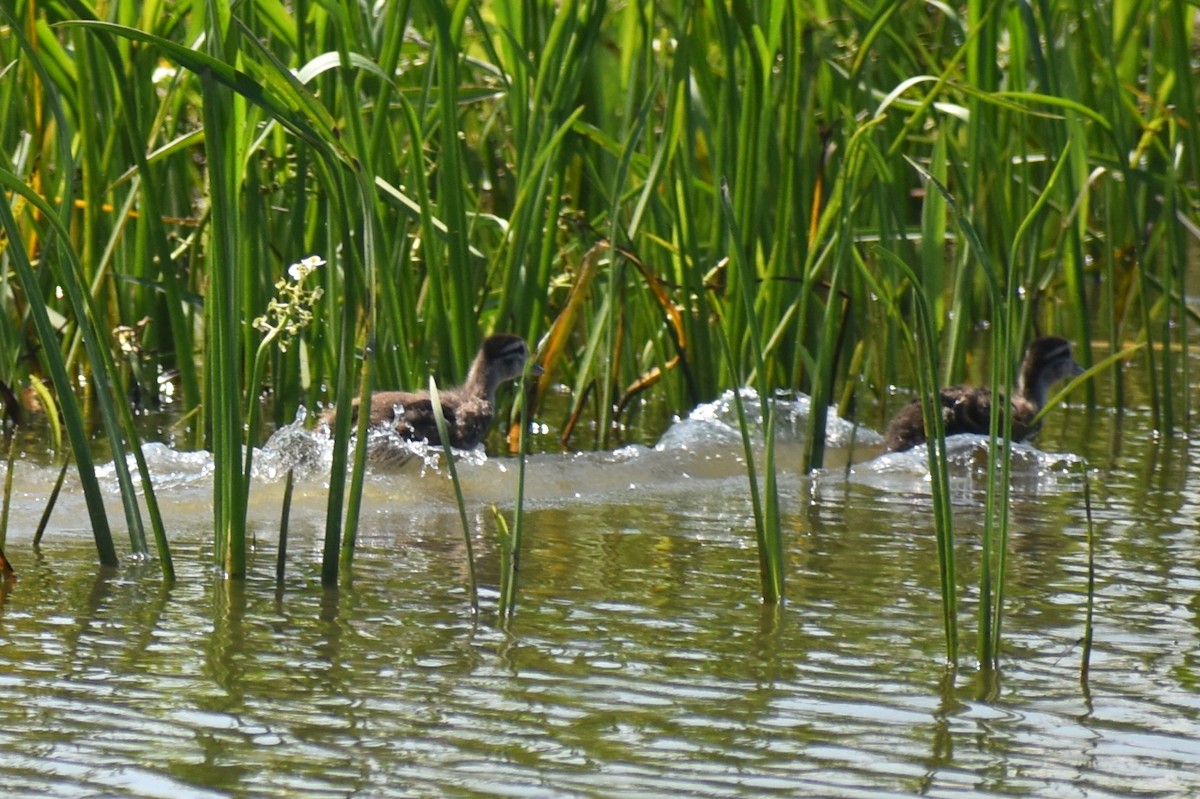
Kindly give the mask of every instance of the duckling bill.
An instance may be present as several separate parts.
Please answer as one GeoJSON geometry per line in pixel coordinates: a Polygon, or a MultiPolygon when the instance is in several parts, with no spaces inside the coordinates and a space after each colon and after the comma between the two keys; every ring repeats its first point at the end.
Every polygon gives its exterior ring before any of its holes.
{"type": "MultiPolygon", "coordinates": [[[[438,391],[451,447],[459,449],[474,449],[485,437],[493,417],[496,390],[504,382],[518,378],[523,374],[530,353],[522,337],[509,334],[495,334],[484,341],[463,384],[456,387],[438,391]]],[[[392,425],[403,439],[416,441],[424,440],[439,447],[442,443],[438,433],[432,401],[428,391],[382,391],[371,394],[370,423],[374,426],[392,425]]],[[[336,419],[337,408],[326,413],[325,420],[331,426],[336,419]]],[[[361,400],[355,399],[351,407],[352,418],[356,420],[361,400]]],[[[531,374],[542,375],[542,368],[536,362],[531,368],[531,374]]]]}
{"type": "MultiPolygon", "coordinates": [[[[1083,369],[1074,361],[1070,342],[1065,338],[1050,336],[1037,339],[1030,344],[1023,361],[1014,395],[1009,403],[1000,402],[1000,413],[1007,407],[1012,416],[1012,441],[1022,441],[1034,435],[1041,427],[1040,421],[1034,426],[1033,419],[1045,404],[1050,388],[1059,381],[1082,373],[1083,369]]],[[[986,388],[960,385],[941,389],[940,402],[946,437],[965,433],[988,434],[993,404],[991,391],[986,388]]],[[[927,437],[919,398],[915,398],[898,412],[890,423],[885,436],[885,452],[903,451],[925,442],[927,437]]]]}

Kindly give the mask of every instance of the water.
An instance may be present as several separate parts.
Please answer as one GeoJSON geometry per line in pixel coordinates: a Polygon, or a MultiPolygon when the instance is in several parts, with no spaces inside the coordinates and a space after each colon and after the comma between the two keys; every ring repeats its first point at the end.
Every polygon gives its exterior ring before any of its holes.
{"type": "Polygon", "coordinates": [[[10,796],[74,797],[706,796],[1200,796],[1200,488],[1190,441],[1156,442],[1143,415],[1089,417],[1081,408],[1058,409],[1036,447],[1014,447],[1013,538],[1001,668],[976,670],[972,655],[985,448],[976,438],[953,441],[952,456],[963,639],[960,671],[945,671],[935,551],[922,451],[874,458],[878,434],[833,421],[832,467],[810,479],[795,473],[805,406],[785,420],[780,457],[790,601],[780,610],[760,605],[750,505],[727,397],[674,426],[656,448],[632,446],[610,453],[534,456],[528,474],[529,515],[516,622],[508,633],[494,624],[498,569],[491,504],[511,512],[516,463],[498,457],[461,466],[480,560],[482,612],[473,618],[466,601],[461,536],[451,488],[441,471],[416,461],[403,471],[371,474],[352,580],[336,591],[318,584],[325,493],[324,450],[310,450],[293,508],[288,577],[276,587],[274,565],[281,488],[277,454],[261,453],[251,516],[255,544],[245,582],[218,581],[212,571],[208,457],[150,447],[180,576],[165,588],[153,562],[98,572],[81,496],[69,483],[40,552],[28,545],[55,472],[32,462],[19,463],[7,550],[20,579],[0,593],[0,774],[10,796]],[[1099,541],[1096,639],[1088,681],[1079,679],[1085,578],[1084,457],[1088,465],[1099,541]]]}

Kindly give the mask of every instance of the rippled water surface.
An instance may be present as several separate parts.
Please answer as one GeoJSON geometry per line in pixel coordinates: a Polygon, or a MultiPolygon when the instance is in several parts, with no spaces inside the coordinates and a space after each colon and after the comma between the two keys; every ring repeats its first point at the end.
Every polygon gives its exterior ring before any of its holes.
{"type": "Polygon", "coordinates": [[[1200,795],[1200,491],[1191,444],[1154,442],[1145,419],[1056,409],[1057,423],[1032,447],[1016,446],[1008,600],[1002,668],[985,674],[973,666],[974,606],[986,444],[961,438],[952,447],[963,640],[960,670],[946,671],[926,474],[920,452],[872,458],[877,434],[838,425],[829,469],[809,479],[796,475],[798,428],[785,424],[781,479],[787,536],[789,602],[779,610],[757,601],[757,562],[748,494],[727,409],[719,402],[672,428],[657,449],[630,447],[615,453],[535,456],[529,466],[526,541],[516,622],[508,633],[495,626],[496,546],[491,504],[511,512],[516,463],[503,457],[462,465],[484,592],[478,618],[466,605],[463,544],[447,478],[419,465],[370,477],[352,580],[338,590],[322,590],[318,576],[327,477],[318,464],[296,489],[287,579],[277,587],[274,572],[281,487],[269,452],[254,485],[255,548],[247,581],[224,583],[211,572],[211,500],[207,457],[153,447],[179,578],[165,587],[154,564],[129,563],[99,574],[81,497],[69,484],[40,551],[28,545],[55,472],[19,463],[7,551],[20,576],[0,597],[0,778],[11,796],[268,797],[303,796],[1002,796],[1091,797],[1200,795]],[[1080,680],[1085,580],[1084,457],[1088,466],[1098,545],[1096,640],[1089,677],[1080,680]]]}

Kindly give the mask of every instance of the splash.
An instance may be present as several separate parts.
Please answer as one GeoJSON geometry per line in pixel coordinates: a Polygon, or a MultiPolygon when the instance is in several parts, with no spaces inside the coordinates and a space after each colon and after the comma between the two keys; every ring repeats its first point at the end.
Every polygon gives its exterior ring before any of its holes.
{"type": "MultiPolygon", "coordinates": [[[[255,459],[254,477],[262,479],[279,480],[291,469],[299,480],[328,475],[332,462],[333,440],[328,426],[323,424],[311,430],[305,428],[306,411],[302,406],[298,411],[295,422],[275,430],[255,459]]],[[[368,463],[372,471],[397,471],[416,464],[421,475],[428,471],[441,472],[442,446],[432,446],[425,440],[414,441],[402,437],[393,426],[385,423],[369,428],[367,441],[368,463]]],[[[472,450],[452,449],[456,462],[478,466],[488,461],[482,446],[472,450]]]]}
{"type": "Polygon", "coordinates": [[[301,405],[293,422],[277,429],[254,457],[251,476],[272,481],[282,479],[290,469],[296,478],[303,479],[318,475],[327,475],[332,461],[332,448],[330,438],[319,429],[313,430],[304,429],[308,411],[301,405]]]}
{"type": "MultiPolygon", "coordinates": [[[[746,468],[733,391],[727,391],[673,423],[653,448],[633,444],[610,452],[546,453],[529,456],[526,499],[544,507],[566,502],[630,502],[635,494],[690,495],[698,490],[743,493],[746,468]]],[[[826,422],[826,468],[811,476],[818,491],[845,491],[851,487],[868,488],[903,497],[929,494],[929,477],[924,446],[904,452],[878,455],[883,439],[878,432],[845,419],[830,408],[826,422]]],[[[423,496],[422,507],[435,510],[453,506],[441,447],[404,439],[385,424],[369,430],[368,495],[385,505],[410,492],[423,496]]],[[[299,485],[308,483],[308,500],[316,507],[323,503],[331,469],[333,444],[328,426],[305,429],[309,414],[303,407],[293,422],[277,429],[254,455],[252,477],[259,490],[251,493],[273,503],[274,490],[291,469],[299,485]]],[[[211,452],[178,452],[163,444],[147,444],[143,449],[156,489],[174,493],[177,502],[208,492],[215,468],[211,452]]],[[[1012,444],[1013,486],[1031,492],[1060,490],[1077,484],[1084,461],[1070,454],[1047,453],[1026,444],[1012,444]]],[[[770,400],[776,412],[776,470],[789,481],[808,479],[799,474],[800,456],[811,414],[811,399],[801,394],[777,393],[770,400]]],[[[489,458],[482,448],[453,451],[472,498],[481,502],[509,502],[515,494],[516,469],[512,457],[489,458]]],[[[986,485],[988,446],[986,436],[954,436],[947,442],[952,485],[956,495],[971,502],[986,485]]],[[[763,406],[753,389],[739,390],[753,434],[756,460],[761,458],[763,406]]],[[[112,464],[105,464],[97,471],[112,495],[119,491],[112,464]]]]}
{"type": "MultiPolygon", "coordinates": [[[[661,451],[702,449],[709,446],[741,446],[741,437],[733,390],[727,390],[714,401],[697,406],[687,417],[676,421],[661,438],[654,449],[661,451]]],[[[776,413],[776,442],[791,443],[804,441],[811,412],[811,398],[801,393],[779,392],[770,401],[776,413]]],[[[882,442],[882,436],[875,431],[843,418],[831,406],[826,413],[826,447],[842,448],[860,445],[873,446],[882,442]]],[[[738,390],[752,434],[760,441],[764,422],[763,407],[756,391],[750,387],[738,390]]]]}
{"type": "MultiPolygon", "coordinates": [[[[928,496],[931,490],[927,446],[922,444],[908,450],[888,453],[850,467],[846,475],[851,484],[876,488],[890,492],[928,496]]],[[[1030,492],[1059,488],[1059,483],[1073,485],[1081,481],[1086,461],[1075,454],[1045,452],[1026,442],[1002,442],[998,446],[1010,448],[1010,480],[1014,488],[1030,492]]],[[[952,492],[956,498],[968,499],[986,491],[988,462],[992,452],[988,435],[961,434],[946,438],[947,463],[952,492]]]]}

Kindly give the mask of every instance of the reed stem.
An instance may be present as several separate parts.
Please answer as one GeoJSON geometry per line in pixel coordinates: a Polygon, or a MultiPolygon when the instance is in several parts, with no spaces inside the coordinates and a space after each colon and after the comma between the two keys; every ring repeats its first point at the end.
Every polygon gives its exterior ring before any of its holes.
{"type": "Polygon", "coordinates": [[[1090,672],[1090,658],[1093,642],[1095,598],[1095,578],[1096,538],[1093,520],[1090,483],[1086,461],[1082,467],[1084,487],[1084,505],[1087,528],[1087,563],[1086,606],[1081,658],[1080,675],[1081,684],[1087,685],[1090,672]]]}
{"type": "Polygon", "coordinates": [[[7,538],[12,490],[15,456],[15,437],[11,429],[6,431],[7,444],[6,465],[2,502],[0,502],[0,551],[4,548],[7,538]]]}
{"type": "Polygon", "coordinates": [[[285,576],[289,529],[290,514],[294,485],[294,469],[288,469],[285,481],[284,495],[282,500],[278,547],[275,572],[277,585],[282,586],[285,576]]]}
{"type": "Polygon", "coordinates": [[[429,391],[436,424],[446,459],[447,466],[454,489],[456,502],[462,528],[468,579],[468,596],[472,612],[478,612],[478,594],[472,534],[466,511],[465,502],[445,419],[435,378],[431,376],[429,380],[429,391]]]}
{"type": "Polygon", "coordinates": [[[499,607],[501,626],[507,628],[515,614],[517,589],[524,524],[524,501],[526,472],[529,393],[524,389],[526,379],[523,375],[520,385],[520,426],[518,436],[517,492],[515,497],[514,520],[511,534],[503,517],[494,509],[500,531],[501,561],[501,593],[499,607]]]}
{"type": "Polygon", "coordinates": [[[64,461],[53,486],[33,537],[32,544],[35,548],[40,545],[54,507],[60,494],[71,461],[68,456],[64,461]]]}

